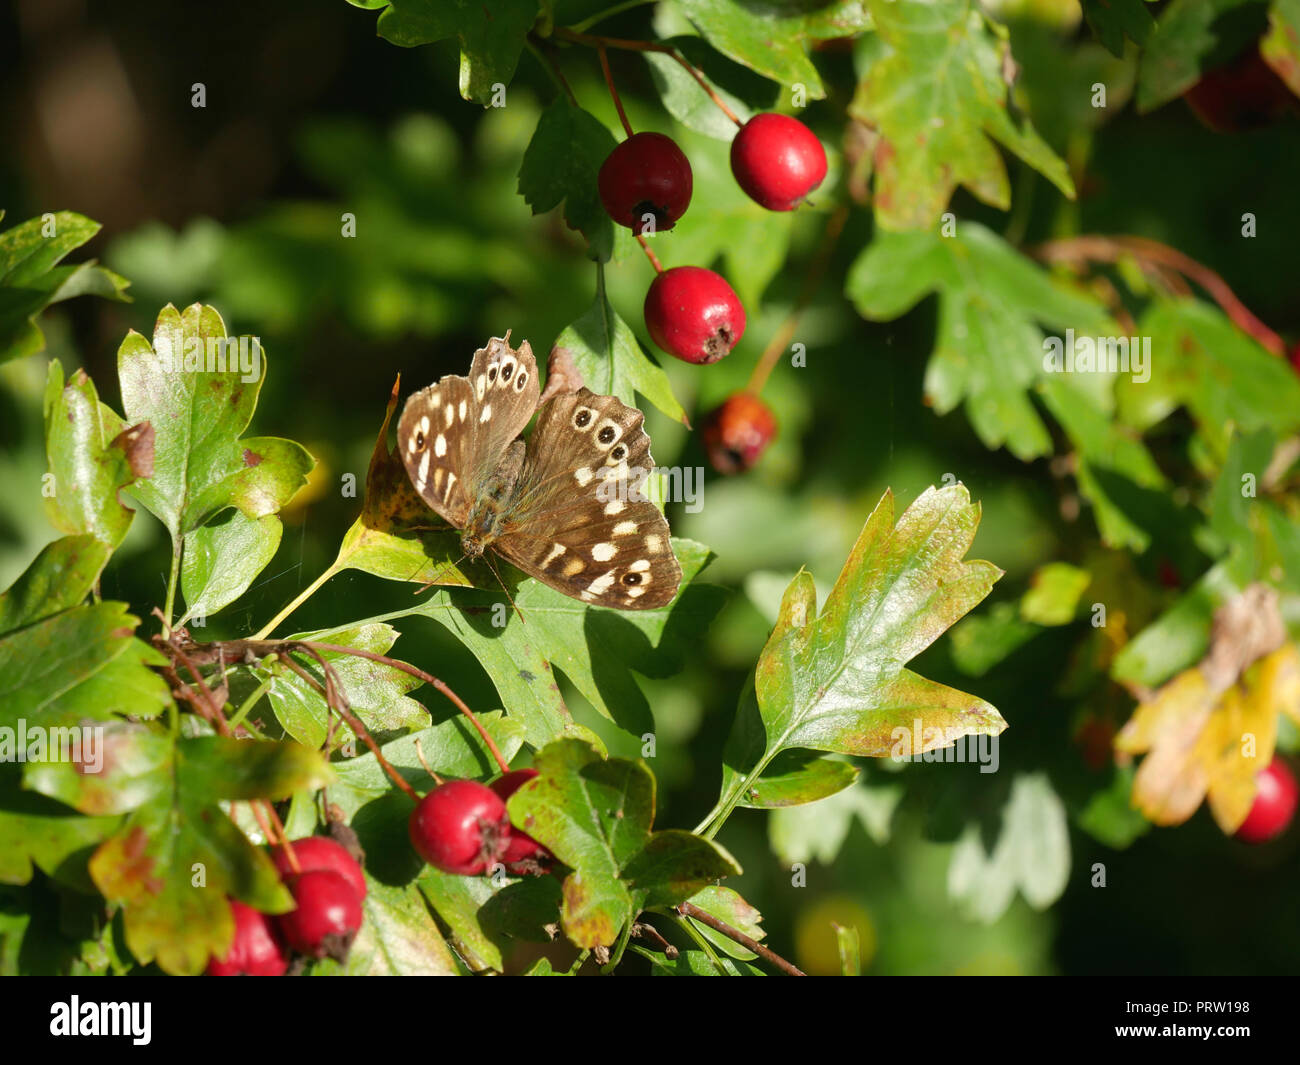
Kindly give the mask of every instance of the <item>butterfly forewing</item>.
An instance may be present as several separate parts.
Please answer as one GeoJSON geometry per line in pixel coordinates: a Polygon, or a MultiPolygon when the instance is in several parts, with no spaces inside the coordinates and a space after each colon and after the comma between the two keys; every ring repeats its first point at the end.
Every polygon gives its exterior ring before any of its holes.
{"type": "Polygon", "coordinates": [[[641,412],[610,396],[597,395],[586,389],[556,396],[544,405],[528,443],[526,459],[509,516],[508,529],[493,547],[519,568],[561,592],[589,603],[626,609],[647,609],[663,606],[677,594],[682,572],[672,551],[669,527],[660,510],[643,495],[644,484],[653,464],[641,412]]]}
{"type": "Polygon", "coordinates": [[[526,340],[517,351],[509,347],[508,338],[492,338],[486,347],[475,352],[468,377],[450,376],[409,397],[398,425],[399,450],[412,483],[424,501],[450,524],[462,528],[485,481],[493,473],[511,442],[518,437],[534,414],[540,393],[535,359],[526,340]]]}

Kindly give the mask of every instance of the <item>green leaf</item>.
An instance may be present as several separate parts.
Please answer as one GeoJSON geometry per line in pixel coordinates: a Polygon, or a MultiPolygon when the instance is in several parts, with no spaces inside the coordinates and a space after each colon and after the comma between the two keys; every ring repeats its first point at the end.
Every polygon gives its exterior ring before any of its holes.
{"type": "Polygon", "coordinates": [[[935,225],[959,184],[983,202],[1006,210],[1011,201],[1005,165],[994,142],[1001,144],[1044,175],[1068,197],[1076,195],[1067,167],[1026,120],[1018,124],[1009,112],[1003,68],[1009,57],[1008,44],[990,29],[977,5],[965,0],[937,0],[923,5],[866,0],[879,36],[870,40],[868,61],[848,111],[878,134],[874,204],[877,221],[886,230],[926,229],[935,225]]]}
{"type": "Polygon", "coordinates": [[[862,0],[843,0],[821,5],[821,10],[798,14],[786,14],[792,6],[768,5],[757,7],[738,0],[677,0],[677,5],[710,43],[725,55],[788,88],[803,84],[810,98],[821,99],[826,95],[819,74],[806,53],[806,43],[816,40],[852,36],[872,26],[870,17],[862,0]]]}
{"type": "Polygon", "coordinates": [[[521,583],[513,594],[518,613],[509,610],[498,598],[475,593],[440,593],[414,611],[444,624],[476,657],[491,676],[507,712],[521,720],[531,745],[538,746],[576,730],[556,686],[552,670],[561,671],[597,711],[636,736],[655,728],[648,703],[632,672],[659,678],[680,671],[685,658],[718,611],[725,593],[719,588],[694,582],[712,555],[702,544],[674,538],[673,547],[683,571],[682,590],[672,602],[660,609],[629,612],[596,607],[564,595],[530,578],[521,583]],[[491,604],[501,607],[504,625],[491,624],[491,604]]]}
{"type": "MultiPolygon", "coordinates": [[[[414,734],[391,741],[380,746],[386,761],[411,784],[422,789],[432,784],[419,759],[416,744],[432,770],[447,777],[481,779],[494,774],[497,768],[490,752],[473,726],[460,715],[414,734]]],[[[362,807],[393,792],[393,783],[369,751],[354,758],[332,764],[337,779],[330,793],[331,802],[337,804],[349,820],[362,807]]],[[[509,762],[523,745],[520,727],[497,710],[476,715],[509,762]]]]}
{"type": "Polygon", "coordinates": [[[596,298],[591,308],[563,331],[555,341],[555,347],[568,350],[587,387],[598,394],[614,395],[630,406],[636,406],[635,393],[639,393],[671,418],[686,423],[685,412],[674,395],[666,372],[646,356],[630,327],[615,312],[606,295],[603,264],[598,264],[596,298]]]}
{"type": "Polygon", "coordinates": [[[65,386],[59,361],[50,362],[44,405],[45,442],[49,473],[48,492],[44,492],[46,516],[59,531],[69,534],[91,534],[112,549],[120,544],[130,526],[135,511],[122,503],[119,490],[152,475],[155,432],[147,420],[127,429],[121,419],[100,402],[92,381],[79,369],[65,386]]]}
{"type": "Polygon", "coordinates": [[[635,948],[652,962],[652,976],[761,976],[766,975],[762,970],[748,963],[722,957],[719,962],[724,972],[719,972],[717,967],[706,953],[696,950],[681,950],[675,960],[669,960],[664,955],[635,948]]]}
{"type": "MultiPolygon", "coordinates": [[[[685,127],[705,136],[728,142],[735,136],[738,127],[714,102],[687,70],[670,55],[660,52],[644,52],[644,56],[651,69],[660,100],[668,113],[685,127]]],[[[748,70],[724,59],[697,37],[682,36],[661,41],[663,45],[674,48],[700,71],[709,85],[743,123],[754,113],[744,100],[714,81],[720,77],[732,81],[745,81],[748,70]]],[[[770,108],[775,102],[775,93],[763,92],[763,108],[770,108]]],[[[770,84],[749,75],[761,88],[771,89],[770,84]]],[[[754,85],[748,84],[746,96],[754,95],[754,85]]]]}
{"type": "Polygon", "coordinates": [[[31,564],[0,597],[0,636],[44,619],[81,603],[95,585],[111,553],[111,547],[89,534],[63,537],[45,546],[31,564]]]}
{"type": "Polygon", "coordinates": [[[80,295],[91,294],[122,301],[130,299],[124,292],[130,282],[111,271],[96,265],[94,260],[70,266],[56,265],[70,252],[93,238],[101,228],[99,224],[75,212],[59,211],[34,218],[0,233],[0,362],[40,352],[44,347],[44,337],[35,322],[36,316],[51,304],[80,295]]]}
{"type": "Polygon", "coordinates": [[[1268,64],[1296,95],[1300,97],[1300,2],[1296,0],[1274,0],[1269,9],[1269,29],[1261,41],[1259,49],[1262,56],[1268,64]]]}
{"type": "Polygon", "coordinates": [[[169,304],[158,316],[152,346],[140,333],[130,332],[119,349],[117,364],[128,421],[149,420],[155,429],[154,474],[131,489],[133,495],[165,524],[175,543],[227,507],[236,506],[247,518],[256,519],[277,512],[304,483],[314,461],[299,444],[276,438],[240,438],[252,417],[266,369],[263,354],[254,337],[244,346],[248,365],[241,367],[235,353],[216,349],[227,341],[225,323],[215,309],[195,304],[180,312],[169,304]],[[206,369],[210,348],[212,370],[206,369]]]}
{"type": "Polygon", "coordinates": [[[1139,45],[1144,45],[1155,26],[1155,20],[1147,8],[1145,0],[1082,0],[1083,13],[1094,35],[1114,56],[1121,56],[1124,51],[1124,41],[1126,37],[1139,45]]]}
{"type": "Polygon", "coordinates": [[[1123,850],[1151,829],[1152,825],[1141,813],[1133,808],[1131,799],[1135,769],[1130,766],[1115,769],[1110,782],[1107,786],[1093,791],[1085,806],[1076,816],[1077,825],[1095,839],[1112,849],[1123,850]]]}
{"type": "Polygon", "coordinates": [[[508,951],[516,941],[549,942],[553,935],[544,926],[553,922],[561,904],[560,884],[554,877],[530,877],[498,883],[494,876],[476,877],[457,876],[427,867],[418,883],[431,905],[452,931],[458,950],[474,971],[493,970],[499,972],[504,968],[503,951],[508,951]]]}
{"type": "Polygon", "coordinates": [[[535,214],[544,213],[564,202],[564,217],[570,228],[581,231],[589,242],[591,258],[607,262],[613,252],[614,230],[612,221],[602,204],[597,191],[597,177],[600,167],[617,143],[606,127],[586,111],[570,103],[566,96],[560,95],[543,112],[523,157],[519,175],[519,191],[535,214]]]}
{"type": "Polygon", "coordinates": [[[783,752],[775,757],[739,802],[740,806],[761,809],[775,809],[813,802],[851,787],[859,778],[859,770],[850,763],[818,756],[808,751],[793,749],[783,752]]]}
{"type": "Polygon", "coordinates": [[[538,0],[494,0],[490,10],[477,0],[392,0],[378,18],[378,34],[400,47],[413,47],[453,37],[458,38],[460,47],[460,91],[462,98],[489,106],[496,84],[508,85],[512,79],[527,35],[538,15],[538,0]]]}
{"type": "MultiPolygon", "coordinates": [[[[394,667],[340,651],[323,651],[320,656],[332,669],[351,709],[371,731],[416,730],[425,726],[430,718],[425,707],[405,694],[422,684],[422,680],[394,667]]],[[[273,680],[267,696],[277,719],[287,733],[308,747],[317,748],[324,744],[332,714],[325,699],[299,675],[280,662],[259,665],[252,671],[259,681],[273,680]]],[[[347,630],[296,634],[286,639],[321,642],[386,655],[401,633],[385,623],[367,623],[347,630]]],[[[325,671],[315,657],[299,652],[294,656],[299,665],[325,688],[325,671]]],[[[359,741],[346,725],[339,725],[334,732],[333,747],[359,741]]]]}
{"type": "Polygon", "coordinates": [[[584,742],[565,739],[549,745],[538,753],[534,763],[540,774],[512,796],[508,804],[512,823],[519,825],[573,871],[564,879],[561,922],[572,943],[587,948],[613,944],[619,933],[646,904],[671,905],[684,900],[721,877],[741,873],[733,858],[714,843],[681,831],[652,832],[655,804],[655,779],[643,762],[620,759],[606,760],[584,742]]]}
{"type": "Polygon", "coordinates": [[[1026,621],[1021,617],[1018,604],[1002,602],[995,604],[982,614],[965,618],[950,631],[950,646],[954,663],[959,670],[969,676],[976,677],[982,676],[1042,631],[1041,626],[1026,621]]]}
{"type": "MultiPolygon", "coordinates": [[[[730,888],[711,885],[691,897],[688,901],[756,941],[764,939],[766,932],[761,926],[762,915],[737,892],[730,888]]],[[[758,957],[755,953],[704,923],[691,919],[696,930],[717,948],[732,958],[748,961],[758,957]]]]}
{"type": "Polygon", "coordinates": [[[83,890],[91,888],[85,873],[85,863],[93,848],[119,828],[121,818],[113,816],[84,817],[60,803],[23,789],[21,765],[0,763],[0,884],[26,884],[31,880],[35,867],[58,880],[83,890]]]}
{"type": "Polygon", "coordinates": [[[963,402],[976,433],[987,447],[1007,446],[1017,457],[1028,460],[1051,452],[1051,439],[1027,392],[1048,380],[1043,334],[1037,323],[1105,336],[1114,331],[1108,316],[1095,300],[1057,286],[1049,275],[993,233],[976,223],[962,222],[954,238],[927,232],[879,233],[850,268],[845,290],[860,314],[873,321],[888,321],[904,313],[932,291],[940,294],[938,336],[926,373],[926,399],[942,416],[963,402]]]}
{"type": "MultiPolygon", "coordinates": [[[[242,741],[213,736],[179,740],[160,764],[139,767],[163,783],[131,813],[123,827],[97,850],[90,862],[90,874],[105,899],[125,906],[125,935],[132,954],[144,965],[154,960],[168,974],[194,974],[202,971],[210,956],[224,954],[233,938],[233,918],[226,898],[230,895],[263,912],[284,913],[294,904],[265,850],[254,846],[217,805],[220,800],[283,799],[298,790],[314,790],[331,782],[332,774],[319,754],[292,743],[242,741]]],[[[129,779],[130,769],[113,769],[129,779]]]]}
{"type": "Polygon", "coordinates": [[[1044,910],[1058,899],[1067,885],[1070,865],[1069,833],[1064,807],[1044,773],[1017,776],[1009,800],[1003,811],[1001,830],[991,855],[985,852],[978,825],[971,823],[952,851],[948,874],[948,892],[973,918],[990,924],[997,920],[1011,903],[1017,888],[1034,909],[1044,910]]]}
{"type": "Polygon", "coordinates": [[[1041,567],[1031,576],[1029,589],[1020,602],[1020,615],[1027,621],[1044,626],[1058,626],[1068,624],[1074,619],[1082,595],[1092,580],[1087,571],[1063,562],[1054,562],[1041,567]]]}
{"type": "Polygon", "coordinates": [[[182,557],[182,588],[188,611],[178,624],[182,624],[192,615],[209,616],[238,599],[274,557],[281,541],[282,527],[279,517],[268,515],[253,519],[246,517],[238,510],[228,509],[186,535],[182,557]]]}
{"type": "Polygon", "coordinates": [[[940,489],[928,488],[894,524],[893,493],[886,492],[865,524],[819,616],[811,576],[802,571],[787,588],[778,621],[765,646],[756,671],[757,712],[750,714],[743,701],[724,754],[722,810],[730,810],[780,751],[798,747],[843,754],[880,757],[897,752],[897,732],[922,732],[925,750],[950,746],[965,735],[998,735],[1006,726],[998,711],[983,700],[913,674],[902,665],[923,650],[986,596],[1001,572],[989,562],[963,562],[978,527],[980,511],[961,484],[940,489]]]}
{"type": "Polygon", "coordinates": [[[832,925],[835,934],[837,947],[840,959],[841,975],[848,976],[861,976],[860,939],[858,929],[854,926],[845,927],[836,923],[832,925]]]}
{"type": "MultiPolygon", "coordinates": [[[[460,971],[454,955],[442,935],[418,887],[414,884],[395,886],[379,882],[367,875],[367,894],[362,904],[363,921],[342,971],[350,976],[421,976],[458,975],[460,971]]],[[[338,969],[337,963],[330,961],[317,967],[318,971],[325,968],[338,969]]]]}
{"type": "Polygon", "coordinates": [[[79,606],[0,638],[0,725],[16,726],[19,719],[45,727],[80,725],[85,717],[97,721],[113,721],[114,715],[153,716],[172,704],[169,689],[160,676],[147,667],[166,663],[159,653],[132,635],[138,623],[123,603],[105,602],[79,606]]]}
{"type": "Polygon", "coordinates": [[[1199,80],[1202,72],[1231,58],[1263,28],[1264,8],[1253,0],[1171,0],[1145,44],[1140,67],[1136,102],[1139,112],[1150,111],[1179,96],[1199,80]]]}

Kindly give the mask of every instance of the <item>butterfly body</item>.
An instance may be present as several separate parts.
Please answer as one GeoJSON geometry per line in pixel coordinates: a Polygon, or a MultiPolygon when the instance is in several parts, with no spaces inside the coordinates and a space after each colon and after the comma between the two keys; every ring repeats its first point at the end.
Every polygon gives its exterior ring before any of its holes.
{"type": "Polygon", "coordinates": [[[542,398],[536,364],[527,341],[512,350],[507,339],[495,338],[475,354],[468,377],[448,376],[409,398],[398,425],[398,448],[413,486],[428,505],[461,532],[462,550],[473,559],[490,549],[545,584],[584,602],[624,609],[661,607],[675,597],[681,578],[664,515],[641,492],[652,462],[640,411],[582,388],[542,398]],[[527,442],[519,437],[536,411],[537,423],[527,442]]]}

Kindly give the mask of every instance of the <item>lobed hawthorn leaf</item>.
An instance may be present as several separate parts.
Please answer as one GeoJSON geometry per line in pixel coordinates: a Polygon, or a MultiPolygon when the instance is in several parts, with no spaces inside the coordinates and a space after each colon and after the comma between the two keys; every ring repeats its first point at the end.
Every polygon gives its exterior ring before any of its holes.
{"type": "MultiPolygon", "coordinates": [[[[653,51],[642,53],[650,68],[661,103],[670,115],[688,129],[714,139],[730,143],[738,127],[714,102],[690,74],[671,55],[653,51]]],[[[723,57],[698,37],[679,36],[661,40],[661,44],[675,49],[702,72],[706,82],[744,123],[753,115],[754,109],[767,110],[776,103],[778,91],[771,83],[723,57]]]]}
{"type": "Polygon", "coordinates": [[[126,535],[135,512],[122,502],[119,491],[153,474],[154,431],[148,420],[131,427],[99,401],[93,382],[79,369],[65,385],[60,362],[51,360],[44,400],[45,444],[52,492],[44,497],[46,515],[54,527],[65,534],[90,534],[114,550],[126,535]]]}
{"type": "Polygon", "coordinates": [[[0,597],[0,637],[80,604],[95,586],[112,550],[110,546],[88,534],[63,537],[46,545],[28,567],[0,597]]]}
{"type": "Polygon", "coordinates": [[[181,587],[188,608],[177,624],[183,624],[192,616],[209,616],[238,599],[272,560],[281,542],[282,524],[274,514],[250,519],[235,509],[228,509],[186,535],[182,554],[181,587]]]}
{"type": "Polygon", "coordinates": [[[540,775],[520,788],[507,802],[512,823],[521,826],[573,871],[564,879],[560,921],[571,942],[584,949],[613,944],[622,929],[647,905],[674,905],[723,877],[741,873],[738,863],[716,843],[680,830],[652,832],[655,809],[655,780],[644,762],[604,758],[580,740],[563,739],[540,750],[533,762],[540,775]]]}
{"type": "Polygon", "coordinates": [[[425,900],[415,884],[396,886],[380,882],[367,874],[367,894],[362,903],[363,921],[343,967],[330,958],[312,967],[312,975],[385,976],[418,976],[459,975],[460,969],[452,951],[441,934],[425,900]]]}
{"type": "MultiPolygon", "coordinates": [[[[233,939],[234,927],[228,895],[266,913],[284,913],[294,905],[266,851],[253,845],[217,804],[221,801],[285,798],[297,790],[314,790],[331,782],[332,774],[320,754],[292,742],[248,741],[208,736],[162,742],[170,747],[160,759],[140,740],[136,748],[145,756],[138,768],[158,783],[136,791],[141,800],[117,832],[97,849],[88,866],[95,885],[108,901],[125,906],[125,937],[132,954],[143,964],[154,961],[169,974],[195,974],[203,970],[210,956],[224,954],[233,939]]],[[[66,794],[70,786],[66,775],[35,776],[34,780],[66,794]]],[[[110,767],[126,787],[132,785],[130,767],[110,767]]],[[[100,793],[86,790],[81,797],[93,804],[103,799],[100,793]]]]}
{"type": "Polygon", "coordinates": [[[56,880],[80,890],[94,890],[85,872],[85,861],[95,847],[117,830],[123,819],[112,815],[85,817],[65,805],[22,788],[22,766],[12,762],[0,763],[0,884],[19,885],[29,883],[36,868],[56,880]]]}
{"type": "Polygon", "coordinates": [[[639,393],[667,416],[686,424],[686,413],[673,393],[667,374],[644,353],[632,330],[615,311],[606,295],[603,264],[598,264],[596,296],[591,308],[567,327],[556,339],[554,347],[568,350],[586,386],[595,393],[618,396],[628,406],[636,406],[635,393],[639,393]]]}
{"type": "Polygon", "coordinates": [[[602,262],[608,261],[613,252],[614,226],[598,195],[597,178],[600,167],[617,143],[607,128],[588,112],[574,105],[563,95],[559,95],[543,112],[523,156],[519,174],[518,190],[535,214],[547,212],[564,202],[564,217],[570,228],[579,230],[587,240],[591,257],[602,262]]]}
{"type": "MultiPolygon", "coordinates": [[[[726,887],[711,885],[692,896],[688,901],[755,940],[762,940],[767,933],[761,926],[762,915],[736,891],[726,887]]],[[[753,960],[757,954],[704,923],[688,918],[700,934],[729,957],[745,961],[753,960]]]]}
{"type": "Polygon", "coordinates": [[[814,802],[848,788],[857,782],[861,772],[851,763],[821,757],[809,751],[790,749],[778,754],[740,800],[739,806],[760,809],[776,809],[814,802]]]}
{"type": "MultiPolygon", "coordinates": [[[[424,683],[405,671],[340,651],[322,651],[320,657],[331,666],[354,714],[372,731],[416,731],[429,722],[428,712],[420,703],[405,694],[424,683]]],[[[320,748],[325,742],[332,714],[323,696],[280,662],[259,665],[251,671],[258,681],[272,680],[266,696],[280,724],[290,736],[309,747],[320,748]]],[[[286,640],[314,640],[386,655],[401,633],[390,625],[374,622],[347,629],[295,634],[286,640]]],[[[324,687],[324,668],[311,656],[296,653],[295,660],[324,687]]],[[[334,730],[332,750],[350,741],[361,742],[344,723],[334,730]]]]}
{"type": "Polygon", "coordinates": [[[460,50],[460,91],[462,98],[489,106],[497,84],[507,85],[511,82],[528,33],[539,15],[538,0],[495,0],[489,9],[479,0],[391,0],[385,5],[373,2],[360,5],[372,9],[382,8],[377,25],[379,36],[401,47],[414,47],[453,37],[458,39],[460,50]]]}
{"type": "Polygon", "coordinates": [[[1005,210],[1011,204],[1007,169],[993,142],[1001,144],[1050,180],[1065,195],[1073,200],[1075,192],[1068,168],[1026,119],[1018,123],[1009,112],[1004,67],[1010,56],[1008,44],[992,32],[978,5],[966,0],[937,0],[924,4],[902,4],[884,0],[864,0],[875,22],[876,34],[859,51],[866,64],[848,113],[875,131],[880,139],[875,148],[875,212],[878,225],[890,231],[933,228],[958,185],[964,186],[980,201],[1005,210]]]}
{"type": "Polygon", "coordinates": [[[893,493],[887,491],[869,517],[819,615],[812,577],[801,570],[787,589],[776,624],[759,659],[755,677],[756,706],[750,712],[743,700],[724,752],[722,807],[740,800],[777,755],[791,747],[880,758],[894,751],[896,730],[918,731],[919,750],[908,749],[912,756],[951,745],[964,735],[998,735],[1007,725],[996,709],[981,699],[921,677],[903,667],[985,597],[1002,572],[989,562],[963,560],[978,527],[980,511],[962,484],[925,490],[894,524],[893,493]]]}
{"type": "Polygon", "coordinates": [[[1126,37],[1139,46],[1145,45],[1155,27],[1155,21],[1147,6],[1147,0],[1082,0],[1083,14],[1095,37],[1115,56],[1123,56],[1126,37]]]}
{"type": "Polygon", "coordinates": [[[169,304],[158,315],[152,343],[131,330],[118,351],[118,368],[127,420],[149,420],[155,429],[154,474],[134,486],[130,492],[167,527],[174,544],[226,508],[235,507],[252,520],[277,512],[305,482],[314,461],[304,449],[292,441],[270,437],[240,437],[252,418],[266,370],[264,356],[254,381],[244,381],[238,366],[222,371],[214,360],[213,369],[185,368],[188,359],[205,366],[209,344],[226,343],[226,326],[217,310],[196,303],[181,312],[169,304]]]}
{"type": "Polygon", "coordinates": [[[161,676],[147,667],[165,664],[163,656],[133,635],[139,621],[128,613],[126,604],[109,601],[75,607],[0,638],[0,725],[16,727],[20,719],[46,728],[79,725],[85,720],[112,721],[116,715],[151,718],[171,704],[171,695],[161,676]]]}
{"type": "MultiPolygon", "coordinates": [[[[976,434],[988,448],[1005,446],[1023,460],[1051,453],[1051,437],[1027,394],[1031,388],[1044,387],[1053,399],[1072,396],[1075,404],[1086,397],[1075,384],[1057,387],[1044,367],[1044,338],[1038,322],[1084,335],[1113,335],[1116,331],[1105,311],[1092,299],[1058,286],[1050,276],[995,234],[976,223],[962,222],[955,238],[929,232],[879,233],[850,267],[845,291],[861,315],[873,321],[893,320],[933,291],[940,295],[936,345],[928,366],[925,385],[927,400],[942,416],[963,402],[976,434]]],[[[1105,454],[1105,442],[1092,446],[1093,453],[1105,454]]],[[[1092,398],[1092,404],[1105,403],[1105,396],[1092,398]]]]}
{"type": "Polygon", "coordinates": [[[49,305],[81,295],[97,295],[120,301],[130,300],[125,291],[130,282],[114,272],[96,264],[94,260],[68,266],[58,265],[68,253],[90,240],[100,231],[101,225],[75,212],[61,211],[34,218],[0,233],[0,363],[44,350],[44,337],[34,318],[49,305]]]}
{"type": "Polygon", "coordinates": [[[458,951],[474,971],[504,971],[504,951],[510,949],[516,941],[547,943],[553,938],[546,926],[553,923],[561,904],[560,882],[554,877],[529,877],[497,883],[495,877],[467,877],[447,874],[429,866],[420,877],[419,886],[432,907],[451,929],[458,951]]]}
{"type": "Polygon", "coordinates": [[[859,0],[834,0],[830,2],[799,5],[755,5],[739,0],[675,0],[675,4],[717,50],[735,61],[789,88],[805,85],[809,98],[824,99],[825,91],[818,72],[806,51],[807,44],[819,40],[853,36],[872,27],[870,4],[859,0]]]}
{"type": "Polygon", "coordinates": [[[1148,112],[1181,95],[1199,80],[1203,71],[1229,60],[1246,45],[1254,47],[1253,40],[1263,28],[1266,15],[1265,8],[1255,0],[1172,0],[1162,12],[1153,32],[1145,42],[1139,70],[1136,105],[1139,112],[1148,112]]]}

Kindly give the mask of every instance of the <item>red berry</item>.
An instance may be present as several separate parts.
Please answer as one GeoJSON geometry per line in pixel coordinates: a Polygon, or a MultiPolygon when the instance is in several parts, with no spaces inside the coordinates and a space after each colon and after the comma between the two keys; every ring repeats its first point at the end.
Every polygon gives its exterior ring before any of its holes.
{"type": "Polygon", "coordinates": [[[1256,45],[1252,45],[1228,63],[1204,72],[1200,80],[1184,93],[1184,98],[1195,115],[1208,128],[1219,133],[1234,133],[1270,125],[1296,106],[1295,98],[1286,85],[1261,56],[1256,45]]]}
{"type": "Polygon", "coordinates": [[[653,215],[653,232],[670,229],[686,211],[692,195],[693,179],[689,161],[671,138],[656,132],[641,132],[633,135],[617,146],[604,161],[598,175],[598,191],[606,210],[614,221],[638,233],[648,228],[645,215],[653,215]]]}
{"type": "Polygon", "coordinates": [[[415,849],[428,863],[446,872],[461,875],[479,875],[491,869],[500,859],[510,843],[511,828],[504,802],[493,790],[478,782],[466,780],[453,780],[440,785],[423,798],[412,813],[409,823],[410,838],[415,849]]]}
{"type": "MultiPolygon", "coordinates": [[[[553,858],[550,851],[516,826],[512,828],[511,838],[500,859],[512,874],[537,874],[544,871],[544,864],[553,858]]],[[[508,772],[489,786],[504,802],[525,783],[539,775],[538,771],[532,767],[508,772]]]]}
{"type": "Polygon", "coordinates": [[[277,918],[278,926],[291,947],[314,958],[331,957],[343,961],[363,920],[361,901],[347,877],[331,870],[321,869],[303,873],[288,883],[297,905],[296,909],[277,918]]]}
{"type": "Polygon", "coordinates": [[[1300,374],[1300,341],[1297,341],[1289,350],[1288,359],[1293,369],[1300,374]]]}
{"type": "Polygon", "coordinates": [[[751,468],[776,434],[776,421],[770,409],[756,396],[746,391],[731,396],[720,406],[707,415],[702,426],[703,443],[713,468],[724,474],[735,474],[751,468]]]}
{"type": "Polygon", "coordinates": [[[235,924],[235,933],[230,947],[223,958],[211,958],[206,971],[210,976],[280,976],[286,971],[288,964],[287,954],[267,916],[232,898],[230,904],[235,924]]]}
{"type": "Polygon", "coordinates": [[[1266,842],[1282,834],[1290,824],[1295,814],[1300,793],[1295,776],[1283,760],[1275,757],[1268,767],[1256,775],[1256,794],[1248,815],[1235,834],[1237,839],[1250,843],[1266,842]]]}
{"type": "MultiPolygon", "coordinates": [[[[293,841],[291,845],[298,862],[300,873],[318,870],[329,870],[339,873],[351,884],[359,899],[365,899],[367,890],[363,872],[356,860],[341,844],[327,837],[315,836],[293,841]]],[[[272,851],[272,859],[283,880],[287,880],[296,875],[283,849],[276,846],[272,851]]]]}
{"type": "Polygon", "coordinates": [[[744,309],[731,286],[718,274],[700,267],[684,266],[668,270],[658,275],[647,292],[644,308],[646,326],[654,342],[663,350],[685,361],[696,364],[713,363],[726,356],[743,336],[746,322],[744,309]]]}
{"type": "Polygon", "coordinates": [[[772,113],[755,115],[739,130],[731,145],[731,167],[736,181],[749,196],[763,207],[775,211],[791,211],[824,181],[827,171],[827,158],[821,142],[803,123],[789,116],[772,113]]]}

